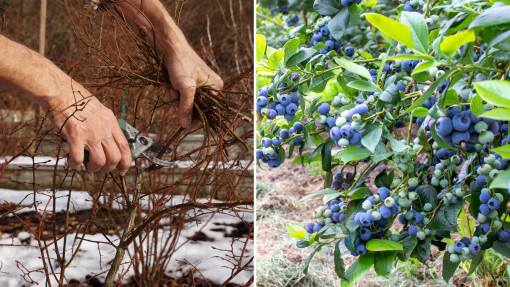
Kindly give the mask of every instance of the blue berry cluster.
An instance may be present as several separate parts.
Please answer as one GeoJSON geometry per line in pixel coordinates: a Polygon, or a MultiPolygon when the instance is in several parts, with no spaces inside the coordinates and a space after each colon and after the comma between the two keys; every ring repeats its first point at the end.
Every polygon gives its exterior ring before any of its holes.
{"type": "Polygon", "coordinates": [[[272,90],[272,84],[262,87],[258,91],[256,102],[256,112],[266,116],[270,120],[274,119],[278,116],[283,116],[288,121],[292,121],[295,117],[296,112],[298,111],[299,101],[299,95],[297,92],[297,87],[291,89],[290,93],[287,93],[292,83],[299,79],[299,73],[290,73],[286,80],[279,85],[276,95],[270,95],[270,91],[272,90]]]}
{"type": "Polygon", "coordinates": [[[473,255],[478,254],[481,250],[480,244],[486,243],[487,238],[484,234],[480,236],[472,236],[471,240],[465,237],[460,240],[453,243],[448,246],[448,251],[450,254],[450,261],[454,263],[461,261],[465,261],[471,259],[473,255]]]}
{"type": "Polygon", "coordinates": [[[316,220],[316,223],[307,223],[305,226],[306,231],[310,234],[312,234],[320,231],[325,225],[329,225],[333,223],[344,223],[346,216],[345,212],[347,208],[348,203],[340,201],[339,199],[335,199],[328,202],[326,206],[321,206],[315,210],[313,216],[316,220]]]}
{"type": "Polygon", "coordinates": [[[491,225],[494,230],[499,230],[503,227],[498,211],[499,208],[504,199],[503,195],[495,192],[493,196],[491,192],[488,188],[483,188],[480,194],[479,199],[481,203],[479,207],[479,213],[477,217],[477,221],[482,224],[480,226],[482,232],[487,233],[491,230],[491,225]]]}

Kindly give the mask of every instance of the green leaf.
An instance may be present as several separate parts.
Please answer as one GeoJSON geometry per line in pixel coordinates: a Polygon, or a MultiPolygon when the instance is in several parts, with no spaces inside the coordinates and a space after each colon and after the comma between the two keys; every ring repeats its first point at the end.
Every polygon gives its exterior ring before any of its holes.
{"type": "Polygon", "coordinates": [[[362,137],[361,141],[362,145],[366,147],[369,151],[374,152],[375,148],[381,139],[382,131],[382,127],[378,124],[372,124],[366,132],[364,136],[362,137]]]}
{"type": "Polygon", "coordinates": [[[314,114],[315,109],[317,106],[318,101],[321,99],[321,96],[317,96],[319,97],[314,98],[310,104],[308,108],[307,112],[309,116],[312,116],[313,112],[314,114]]]}
{"type": "Polygon", "coordinates": [[[358,260],[353,263],[346,271],[345,275],[345,279],[341,280],[341,287],[348,287],[352,286],[357,282],[362,279],[369,270],[374,263],[374,253],[367,253],[364,255],[359,257],[358,260]]]}
{"type": "Polygon", "coordinates": [[[346,218],[343,224],[349,232],[349,233],[353,233],[359,226],[358,225],[354,220],[355,215],[360,212],[365,210],[362,208],[362,204],[364,200],[351,200],[348,204],[347,208],[345,212],[346,216],[346,218]]]}
{"type": "Polygon", "coordinates": [[[454,263],[450,261],[450,253],[446,251],[443,257],[443,269],[442,276],[446,283],[447,282],[448,283],[451,278],[454,274],[460,263],[459,261],[454,263]]]}
{"type": "Polygon", "coordinates": [[[508,159],[509,157],[510,159],[510,144],[507,144],[507,145],[496,147],[498,148],[491,149],[491,152],[495,152],[504,157],[508,159]]]}
{"type": "MultiPolygon", "coordinates": [[[[441,64],[441,63],[436,61],[433,61],[429,62],[424,62],[420,64],[414,69],[413,70],[411,74],[413,76],[422,72],[427,73],[428,73],[428,70],[434,67],[440,66],[441,64]]],[[[429,76],[425,78],[427,79],[430,78],[430,74],[429,76]]]]}
{"type": "Polygon", "coordinates": [[[285,159],[285,150],[283,148],[279,148],[277,152],[278,156],[279,159],[281,163],[284,163],[285,159]]]}
{"type": "MultiPolygon", "coordinates": [[[[476,115],[481,117],[504,121],[510,121],[510,109],[493,109],[482,114],[476,115]]],[[[474,96],[477,97],[479,96],[474,96]]]]}
{"type": "Polygon", "coordinates": [[[510,108],[510,99],[507,95],[510,90],[510,81],[494,80],[487,80],[489,81],[484,81],[473,83],[479,95],[487,102],[496,106],[510,108]]]}
{"type": "Polygon", "coordinates": [[[285,51],[284,59],[284,63],[287,64],[287,62],[290,58],[292,56],[297,53],[300,42],[300,40],[296,38],[294,38],[287,42],[284,46],[284,53],[285,51]]]}
{"type": "Polygon", "coordinates": [[[412,252],[411,255],[412,258],[417,258],[420,262],[425,263],[429,260],[430,256],[431,248],[431,244],[430,237],[426,237],[425,240],[418,241],[416,246],[412,252]]]}
{"type": "Polygon", "coordinates": [[[268,60],[268,66],[270,69],[277,70],[279,69],[279,66],[283,59],[284,55],[284,51],[282,50],[278,50],[278,51],[272,54],[268,60]]]}
{"type": "Polygon", "coordinates": [[[343,192],[338,191],[335,193],[327,194],[323,196],[323,200],[324,204],[328,204],[326,203],[332,200],[335,199],[339,196],[342,195],[343,192]]]}
{"type": "Polygon", "coordinates": [[[371,80],[371,76],[367,68],[365,67],[352,62],[344,58],[339,58],[339,57],[334,59],[337,64],[346,70],[359,75],[367,79],[367,80],[371,80]]]}
{"type": "Polygon", "coordinates": [[[399,60],[419,60],[430,61],[434,61],[434,59],[432,56],[426,55],[407,54],[403,54],[405,55],[397,55],[392,57],[388,59],[388,61],[399,60]]]}
{"type": "Polygon", "coordinates": [[[259,63],[264,55],[266,48],[266,40],[265,36],[261,34],[257,34],[256,37],[256,61],[259,63]]]}
{"type": "Polygon", "coordinates": [[[325,195],[335,193],[339,192],[338,191],[333,189],[327,188],[326,188],[313,193],[307,195],[298,200],[295,204],[296,205],[297,205],[303,202],[308,199],[318,195],[325,195]]]}
{"type": "MultiPolygon", "coordinates": [[[[367,190],[369,190],[364,186],[352,190],[346,194],[345,193],[341,193],[346,197],[352,199],[352,200],[365,198],[367,194],[367,190]]],[[[330,198],[333,199],[335,198],[330,198]]]]}
{"type": "Polygon", "coordinates": [[[418,117],[423,118],[427,117],[428,113],[428,109],[427,109],[423,107],[419,107],[415,109],[412,112],[413,117],[418,117]]]}
{"type": "Polygon", "coordinates": [[[402,143],[402,142],[397,140],[392,137],[390,133],[386,133],[384,137],[390,141],[391,147],[394,152],[403,152],[405,149],[406,151],[406,144],[402,143]]]}
{"type": "Polygon", "coordinates": [[[472,98],[470,105],[471,112],[476,116],[479,116],[485,112],[484,105],[480,96],[476,95],[472,98]]]}
{"type": "Polygon", "coordinates": [[[349,162],[354,161],[361,160],[370,156],[370,153],[367,149],[363,148],[358,148],[354,146],[348,146],[347,148],[342,151],[338,153],[338,155],[343,163],[346,164],[349,162]]]}
{"type": "Polygon", "coordinates": [[[339,246],[342,241],[343,240],[338,240],[336,244],[335,245],[334,255],[335,271],[338,277],[342,279],[345,278],[345,265],[341,255],[340,247],[339,246]]]}
{"type": "Polygon", "coordinates": [[[398,257],[400,261],[406,261],[410,258],[409,257],[415,248],[418,242],[417,238],[408,234],[407,232],[404,233],[400,235],[399,242],[400,240],[403,247],[403,250],[398,253],[398,257]]]}
{"type": "Polygon", "coordinates": [[[308,271],[309,265],[315,254],[315,253],[321,249],[323,245],[321,244],[319,245],[318,245],[310,255],[306,261],[305,264],[303,271],[303,274],[307,275],[308,273],[308,271]]]}
{"type": "Polygon", "coordinates": [[[441,206],[434,217],[431,222],[431,228],[437,230],[446,230],[457,231],[457,227],[458,213],[460,209],[461,209],[463,205],[463,201],[459,201],[455,203],[449,203],[451,204],[441,206]]]}
{"type": "Polygon", "coordinates": [[[475,272],[478,266],[479,266],[483,259],[485,252],[485,250],[483,250],[478,253],[479,254],[474,255],[472,259],[471,258],[470,267],[468,273],[468,275],[470,275],[474,272],[475,272]]]}
{"type": "Polygon", "coordinates": [[[333,0],[315,0],[313,7],[314,11],[322,15],[333,15],[339,12],[341,8],[338,4],[338,2],[333,0]]]}
{"type": "Polygon", "coordinates": [[[474,19],[469,26],[470,29],[477,27],[481,27],[498,25],[510,22],[510,17],[507,15],[510,15],[510,5],[506,5],[504,6],[492,7],[484,11],[474,19]]]}
{"type": "Polygon", "coordinates": [[[431,203],[434,208],[436,207],[438,203],[437,196],[437,192],[435,188],[433,186],[429,185],[421,185],[417,187],[415,191],[418,195],[418,199],[413,201],[413,208],[417,210],[418,211],[423,211],[423,206],[427,203],[431,203]]]}
{"type": "Polygon", "coordinates": [[[426,23],[422,14],[414,12],[405,12],[405,11],[401,13],[400,22],[408,26],[411,31],[414,44],[414,49],[424,54],[428,53],[429,46],[428,39],[428,28],[426,23]]]}
{"type": "Polygon", "coordinates": [[[324,147],[324,143],[321,143],[311,154],[309,158],[309,162],[310,164],[312,160],[321,152],[324,147]]]}
{"type": "Polygon", "coordinates": [[[300,231],[306,231],[306,229],[300,225],[291,223],[288,222],[286,225],[287,230],[289,234],[292,233],[300,231]]]}
{"type": "Polygon", "coordinates": [[[396,256],[398,252],[396,251],[383,251],[385,252],[380,252],[376,254],[375,259],[374,269],[378,275],[385,276],[389,275],[393,267],[393,264],[396,256]]]}
{"type": "Polygon", "coordinates": [[[314,49],[310,48],[303,48],[296,53],[287,60],[286,66],[289,67],[295,66],[302,62],[303,62],[309,59],[319,52],[318,51],[314,49]]]}
{"type": "Polygon", "coordinates": [[[443,41],[440,45],[440,50],[446,54],[451,54],[458,51],[459,48],[464,44],[475,41],[475,35],[474,31],[470,30],[465,30],[467,31],[460,32],[454,35],[449,36],[445,39],[443,41]]]}
{"type": "Polygon", "coordinates": [[[500,173],[493,181],[490,186],[490,189],[500,188],[503,189],[509,189],[510,187],[510,169],[509,169],[500,173]]]}
{"type": "Polygon", "coordinates": [[[324,148],[321,153],[322,157],[322,169],[325,171],[331,171],[331,150],[334,142],[330,139],[327,139],[329,140],[325,142],[325,144],[324,148]]]}
{"type": "Polygon", "coordinates": [[[349,10],[344,8],[332,18],[328,24],[328,28],[331,34],[336,41],[340,40],[344,34],[349,24],[349,10]]]}
{"type": "Polygon", "coordinates": [[[402,113],[402,115],[410,112],[416,108],[421,106],[435,91],[439,85],[443,83],[452,73],[456,71],[457,70],[449,70],[432,84],[429,87],[413,104],[402,113]]]}
{"type": "Polygon", "coordinates": [[[393,39],[399,42],[412,49],[414,46],[412,34],[410,28],[407,26],[380,14],[371,13],[367,13],[365,16],[368,22],[369,22],[383,33],[393,39]]]}
{"type": "Polygon", "coordinates": [[[312,77],[311,82],[309,87],[311,91],[318,93],[322,92],[325,88],[327,83],[331,78],[335,76],[335,72],[329,71],[328,72],[320,74],[320,75],[312,77]]]}
{"type": "Polygon", "coordinates": [[[399,243],[394,241],[382,239],[370,239],[366,244],[366,249],[370,251],[380,251],[399,250],[403,250],[403,246],[399,243]]]}
{"type": "Polygon", "coordinates": [[[355,89],[363,91],[376,92],[382,92],[382,90],[377,86],[370,81],[360,80],[355,80],[348,83],[347,86],[355,89]]]}
{"type": "Polygon", "coordinates": [[[510,257],[510,247],[507,243],[505,244],[501,244],[497,242],[491,247],[495,250],[495,251],[508,258],[510,257]]]}

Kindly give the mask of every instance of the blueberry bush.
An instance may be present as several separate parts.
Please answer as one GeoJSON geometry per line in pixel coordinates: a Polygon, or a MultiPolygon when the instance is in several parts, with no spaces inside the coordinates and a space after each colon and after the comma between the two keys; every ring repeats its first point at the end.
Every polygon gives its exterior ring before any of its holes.
{"type": "Polygon", "coordinates": [[[313,192],[298,201],[319,200],[318,206],[301,225],[287,223],[289,235],[297,239],[297,247],[312,249],[303,271],[305,275],[314,255],[326,246],[334,247],[334,269],[344,286],[351,286],[361,279],[373,265],[376,274],[387,276],[396,262],[415,258],[425,264],[430,259],[432,245],[443,254],[443,279],[448,282],[460,265],[471,275],[485,258],[489,249],[510,258],[510,222],[508,206],[510,190],[510,149],[508,129],[510,114],[510,2],[466,0],[448,1],[413,0],[387,1],[316,0],[308,11],[305,5],[287,17],[297,17],[295,22],[279,24],[271,16],[271,11],[282,11],[261,0],[256,13],[267,15],[257,19],[256,54],[258,92],[256,98],[258,135],[256,156],[259,168],[276,168],[294,156],[293,164],[319,163],[324,171],[324,189],[313,192]],[[340,248],[342,243],[357,260],[349,267],[345,267],[340,248]]]}

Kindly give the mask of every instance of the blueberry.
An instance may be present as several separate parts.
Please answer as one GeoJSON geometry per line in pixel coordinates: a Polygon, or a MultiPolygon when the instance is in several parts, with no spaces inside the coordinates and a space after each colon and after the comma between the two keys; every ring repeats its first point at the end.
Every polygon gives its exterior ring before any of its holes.
{"type": "Polygon", "coordinates": [[[293,124],[293,128],[296,132],[297,133],[301,133],[304,129],[304,125],[300,122],[296,122],[293,124]]]}
{"type": "Polygon", "coordinates": [[[318,110],[317,110],[319,114],[323,115],[327,115],[329,113],[330,109],[330,105],[327,103],[322,103],[318,108],[318,110]]]}
{"type": "Polygon", "coordinates": [[[271,120],[275,119],[278,114],[277,111],[273,110],[275,109],[270,109],[266,116],[269,120],[271,120]]]}
{"type": "Polygon", "coordinates": [[[261,149],[257,149],[256,152],[256,159],[261,159],[263,156],[263,151],[261,149]]]}
{"type": "Polygon", "coordinates": [[[450,153],[448,149],[441,148],[437,151],[436,155],[437,155],[439,159],[444,160],[448,159],[450,157],[450,153]]]}
{"type": "Polygon", "coordinates": [[[301,146],[303,142],[302,137],[300,136],[295,138],[294,138],[293,142],[295,146],[301,146]]]}
{"type": "Polygon", "coordinates": [[[327,48],[323,48],[319,50],[319,53],[322,54],[327,54],[329,52],[327,48]]]}
{"type": "Polygon", "coordinates": [[[479,200],[483,203],[487,203],[491,197],[490,193],[484,191],[483,193],[482,191],[479,197],[479,200]]]}
{"type": "Polygon", "coordinates": [[[391,216],[392,212],[390,208],[384,205],[382,205],[379,207],[379,211],[382,217],[385,218],[389,218],[391,216]]]}
{"type": "Polygon", "coordinates": [[[289,95],[287,94],[280,94],[278,97],[279,100],[281,105],[286,106],[291,103],[291,99],[289,95]]]}
{"type": "Polygon", "coordinates": [[[469,249],[470,253],[474,254],[478,254],[480,252],[481,248],[479,244],[477,243],[472,243],[469,245],[469,249]]]}
{"type": "Polygon", "coordinates": [[[499,232],[498,237],[499,241],[506,242],[510,240],[510,232],[507,231],[509,230],[503,230],[499,232]]]}
{"type": "Polygon", "coordinates": [[[268,137],[264,137],[261,141],[261,145],[264,147],[266,147],[266,148],[271,146],[272,142],[273,141],[269,138],[268,137]]]}
{"type": "Polygon", "coordinates": [[[330,130],[330,135],[331,139],[335,140],[335,141],[339,140],[342,136],[341,129],[339,127],[335,126],[330,130]]]}
{"type": "Polygon", "coordinates": [[[411,236],[416,236],[417,232],[418,234],[418,229],[415,225],[411,225],[410,227],[409,225],[408,232],[411,236]]]}
{"type": "Polygon", "coordinates": [[[285,139],[290,138],[290,135],[289,130],[285,129],[282,129],[280,132],[280,138],[285,139]]]}
{"type": "Polygon", "coordinates": [[[467,131],[461,132],[456,131],[452,133],[452,138],[451,138],[454,145],[454,146],[459,147],[460,147],[462,142],[466,143],[467,142],[469,141],[470,137],[469,131],[468,133],[467,131]]]}
{"type": "Polygon", "coordinates": [[[299,94],[298,94],[294,92],[290,94],[289,93],[291,100],[291,102],[297,105],[299,105],[299,94]]]}
{"type": "Polygon", "coordinates": [[[297,112],[297,108],[298,108],[296,104],[292,103],[291,102],[288,106],[287,104],[286,111],[288,114],[292,114],[292,115],[296,113],[297,112]]]}
{"type": "Polygon", "coordinates": [[[367,252],[366,248],[364,244],[359,244],[356,248],[355,252],[359,255],[363,255],[367,252]]]}
{"type": "Polygon", "coordinates": [[[362,226],[369,226],[373,224],[374,220],[374,218],[372,214],[367,213],[363,213],[360,218],[360,222],[362,226]]]}
{"type": "Polygon", "coordinates": [[[485,186],[487,182],[485,178],[486,177],[482,175],[478,175],[480,176],[477,176],[476,180],[476,184],[480,187],[481,187],[485,186]]]}
{"type": "Polygon", "coordinates": [[[399,222],[404,225],[405,223],[406,225],[406,220],[404,215],[402,214],[401,213],[398,217],[399,222]]]}
{"type": "Polygon", "coordinates": [[[347,138],[348,139],[352,137],[353,133],[354,132],[352,127],[349,125],[343,125],[340,129],[340,131],[342,135],[343,138],[347,138]]]}
{"type": "Polygon", "coordinates": [[[380,197],[383,200],[387,198],[390,194],[390,190],[388,188],[384,187],[380,187],[377,192],[377,193],[380,197]]]}
{"type": "Polygon", "coordinates": [[[444,136],[451,134],[453,130],[452,120],[448,117],[442,117],[438,119],[435,124],[435,128],[437,133],[444,136]]]}
{"type": "Polygon", "coordinates": [[[332,40],[327,40],[326,39],[325,44],[328,48],[330,50],[336,49],[335,48],[335,44],[336,42],[332,40]]]}
{"type": "Polygon", "coordinates": [[[336,212],[340,211],[340,207],[339,204],[332,204],[330,208],[332,212],[336,212]]]}
{"type": "Polygon", "coordinates": [[[344,54],[345,52],[346,56],[350,57],[354,56],[355,52],[354,48],[350,46],[346,47],[344,50],[344,54]]]}
{"type": "Polygon", "coordinates": [[[488,207],[492,210],[496,210],[500,207],[500,203],[498,199],[494,198],[491,198],[487,203],[488,207]]]}
{"type": "Polygon", "coordinates": [[[275,137],[273,138],[272,139],[272,145],[275,146],[279,146],[281,145],[281,141],[280,138],[276,137],[275,137]]]}
{"type": "Polygon", "coordinates": [[[281,164],[281,162],[279,158],[274,158],[276,159],[271,159],[267,162],[268,166],[270,166],[272,168],[276,168],[280,166],[281,164]]]}
{"type": "Polygon", "coordinates": [[[457,253],[461,253],[462,250],[466,245],[462,242],[459,241],[455,243],[455,247],[454,248],[457,253]]]}
{"type": "Polygon", "coordinates": [[[355,113],[362,115],[367,113],[368,111],[368,106],[365,104],[358,104],[360,105],[356,105],[354,108],[355,113]]]}
{"type": "Polygon", "coordinates": [[[418,223],[422,223],[424,218],[423,214],[422,214],[418,212],[416,212],[413,217],[414,218],[412,218],[414,222],[418,223]]]}
{"type": "Polygon", "coordinates": [[[299,78],[300,74],[297,72],[292,73],[290,74],[290,78],[294,81],[297,81],[299,78]]]}
{"type": "Polygon", "coordinates": [[[316,233],[314,232],[319,232],[323,227],[323,226],[319,224],[315,224],[313,228],[313,232],[316,233]]]}
{"type": "Polygon", "coordinates": [[[337,212],[333,212],[331,216],[331,219],[335,222],[339,222],[340,220],[340,214],[337,212]]]}
{"type": "Polygon", "coordinates": [[[411,5],[409,3],[404,6],[404,11],[410,12],[414,12],[415,10],[415,8],[411,5]]]}
{"type": "Polygon", "coordinates": [[[354,1],[348,0],[341,0],[341,2],[342,6],[349,7],[353,5],[354,3],[354,1]]]}
{"type": "Polygon", "coordinates": [[[349,144],[352,145],[357,145],[361,143],[361,135],[358,131],[354,132],[352,136],[349,140],[349,144]]]}
{"type": "Polygon", "coordinates": [[[261,96],[257,98],[257,106],[261,107],[265,107],[266,106],[268,101],[266,97],[262,96],[261,96]]]}
{"type": "Polygon", "coordinates": [[[411,71],[413,68],[413,62],[410,60],[403,60],[401,64],[401,66],[402,70],[407,71],[411,71]]]}
{"type": "Polygon", "coordinates": [[[480,205],[479,208],[480,213],[485,216],[489,216],[491,210],[490,209],[488,205],[484,203],[480,205]]]}
{"type": "Polygon", "coordinates": [[[295,114],[288,114],[288,113],[284,115],[284,118],[288,121],[290,122],[295,119],[295,114]]]}
{"type": "Polygon", "coordinates": [[[453,116],[452,121],[452,125],[455,130],[461,132],[467,131],[471,124],[471,120],[468,113],[463,112],[461,112],[453,116]]]}
{"type": "Polygon", "coordinates": [[[320,28],[320,31],[323,36],[328,36],[329,34],[329,32],[328,25],[326,24],[320,28]]]}
{"type": "Polygon", "coordinates": [[[366,228],[361,228],[360,231],[360,239],[363,241],[367,241],[369,240],[371,236],[371,232],[370,229],[366,228]]]}
{"type": "Polygon", "coordinates": [[[285,115],[286,111],[285,106],[284,106],[281,104],[277,104],[275,107],[275,109],[278,115],[282,116],[285,115]]]}
{"type": "Polygon", "coordinates": [[[482,223],[480,226],[483,233],[485,233],[489,232],[490,228],[491,225],[489,221],[482,223]]]}
{"type": "Polygon", "coordinates": [[[314,231],[314,223],[307,223],[305,227],[306,231],[310,234],[313,234],[314,233],[313,229],[314,231]]]}
{"type": "Polygon", "coordinates": [[[326,125],[330,128],[331,128],[335,126],[336,126],[336,121],[334,117],[327,117],[326,121],[326,125]]]}

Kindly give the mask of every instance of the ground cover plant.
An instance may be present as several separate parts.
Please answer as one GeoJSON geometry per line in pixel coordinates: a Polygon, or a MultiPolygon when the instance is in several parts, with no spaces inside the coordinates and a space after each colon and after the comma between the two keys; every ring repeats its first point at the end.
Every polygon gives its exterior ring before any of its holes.
{"type": "Polygon", "coordinates": [[[431,259],[431,249],[435,248],[443,254],[443,278],[447,283],[460,265],[469,274],[480,271],[485,262],[493,259],[493,252],[509,258],[510,228],[507,209],[510,187],[510,149],[508,134],[510,78],[510,3],[505,1],[349,1],[318,0],[300,3],[282,1],[275,5],[261,0],[256,12],[266,16],[257,18],[256,52],[258,93],[256,99],[258,134],[256,156],[259,168],[277,168],[296,153],[293,164],[319,163],[324,173],[324,189],[315,190],[296,202],[297,208],[305,199],[318,201],[317,208],[304,217],[301,225],[287,223],[288,235],[297,239],[297,248],[310,248],[310,255],[302,272],[307,273],[314,255],[330,245],[334,247],[334,269],[344,286],[354,285],[373,267],[377,274],[387,276],[398,261],[417,260],[425,264],[431,259]],[[357,260],[346,268],[339,247],[342,243],[357,260]],[[374,177],[374,186],[366,181],[374,177]]]}

